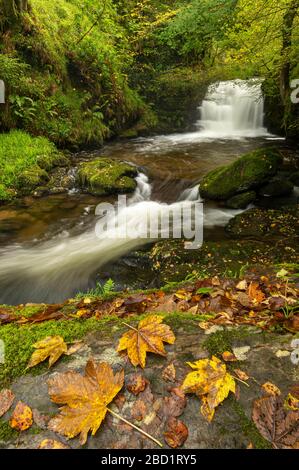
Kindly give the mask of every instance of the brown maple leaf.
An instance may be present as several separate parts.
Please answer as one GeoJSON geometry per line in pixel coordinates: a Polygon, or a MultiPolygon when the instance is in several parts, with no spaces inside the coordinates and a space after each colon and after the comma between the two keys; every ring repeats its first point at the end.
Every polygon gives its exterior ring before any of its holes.
{"type": "Polygon", "coordinates": [[[278,448],[290,448],[299,449],[299,411],[285,411],[283,404],[283,400],[278,396],[268,396],[255,400],[253,407],[252,418],[262,436],[268,441],[272,443],[273,447],[278,448]]]}
{"type": "Polygon", "coordinates": [[[80,442],[82,445],[86,442],[88,433],[91,429],[92,435],[95,435],[105,417],[108,410],[107,406],[114,398],[123,387],[124,379],[124,371],[114,374],[109,364],[105,363],[96,364],[93,360],[89,360],[86,367],[84,376],[74,371],[70,371],[56,375],[48,381],[49,393],[52,401],[56,403],[65,405],[60,410],[60,414],[53,418],[49,424],[49,429],[71,438],[80,434],[80,442]]]}
{"type": "Polygon", "coordinates": [[[122,351],[127,350],[129,359],[134,366],[140,365],[143,369],[145,366],[147,352],[155,353],[166,357],[166,354],[163,343],[164,341],[172,345],[175,341],[175,336],[169,326],[162,323],[163,321],[163,317],[155,315],[147,317],[139,322],[138,329],[134,328],[129,325],[127,325],[131,330],[125,333],[120,340],[117,351],[122,351]]]}

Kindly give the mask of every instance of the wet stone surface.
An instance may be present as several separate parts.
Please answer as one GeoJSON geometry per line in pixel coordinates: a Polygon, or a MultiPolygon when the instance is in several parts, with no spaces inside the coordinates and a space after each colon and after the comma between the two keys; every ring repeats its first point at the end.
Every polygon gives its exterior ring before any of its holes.
{"type": "MultiPolygon", "coordinates": [[[[89,333],[84,340],[84,346],[76,353],[66,360],[60,361],[51,369],[40,375],[28,375],[21,377],[12,383],[11,388],[16,396],[16,400],[22,400],[47,419],[58,413],[58,406],[51,402],[47,390],[47,381],[53,374],[74,370],[83,373],[87,361],[91,356],[98,362],[107,361],[115,370],[125,369],[126,384],[131,374],[136,373],[143,375],[148,382],[145,389],[136,395],[128,391],[125,385],[111,406],[111,409],[152,435],[166,446],[164,435],[168,418],[173,416],[182,421],[188,427],[189,435],[183,447],[203,449],[208,448],[246,448],[251,442],[255,448],[268,446],[258,433],[251,420],[251,416],[253,401],[263,395],[261,385],[270,381],[279,387],[284,397],[288,393],[290,387],[299,380],[299,369],[290,361],[292,335],[276,335],[253,328],[219,328],[216,333],[201,330],[195,321],[173,328],[177,338],[175,344],[166,347],[168,353],[166,358],[149,354],[145,371],[133,367],[124,356],[120,356],[116,351],[117,341],[124,330],[114,327],[107,336],[107,331],[89,333]],[[228,339],[231,333],[231,348],[245,348],[244,360],[234,363],[226,363],[232,374],[235,367],[245,371],[250,377],[248,387],[238,382],[236,397],[230,396],[217,409],[212,423],[208,423],[200,413],[200,401],[196,396],[188,395],[185,405],[172,389],[181,384],[185,376],[190,370],[186,362],[211,357],[212,352],[208,344],[219,342],[219,350],[221,350],[221,335],[223,331],[228,339]],[[176,378],[172,383],[162,378],[164,368],[173,363],[176,370],[176,378]]],[[[154,443],[114,417],[107,414],[105,421],[94,437],[89,437],[85,447],[90,448],[157,448],[154,443]]],[[[15,437],[0,441],[0,448],[36,448],[43,439],[50,438],[58,440],[73,448],[80,447],[78,439],[67,440],[39,424],[15,437]]],[[[13,408],[1,419],[7,421],[10,417],[13,408]]]]}

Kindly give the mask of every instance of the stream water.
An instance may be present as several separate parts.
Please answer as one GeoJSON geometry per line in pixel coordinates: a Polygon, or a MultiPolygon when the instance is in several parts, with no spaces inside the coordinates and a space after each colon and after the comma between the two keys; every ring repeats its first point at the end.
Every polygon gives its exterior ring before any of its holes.
{"type": "MultiPolygon", "coordinates": [[[[26,198],[0,210],[0,303],[57,302],[93,285],[96,278],[105,279],[116,276],[119,286],[128,287],[139,277],[146,283],[144,270],[130,253],[147,242],[141,239],[115,240],[105,236],[98,238],[95,233],[95,207],[100,202],[114,202],[115,198],[97,198],[74,190],[66,194],[54,195],[38,199],[26,198]]],[[[199,119],[193,132],[109,143],[98,151],[90,153],[82,152],[75,157],[78,161],[104,155],[114,159],[124,160],[138,166],[139,172],[135,194],[131,195],[127,215],[130,223],[135,223],[147,209],[160,213],[169,210],[170,204],[190,204],[199,199],[198,182],[203,175],[217,167],[231,162],[242,153],[267,145],[272,145],[276,137],[270,135],[263,126],[263,101],[260,82],[254,80],[249,82],[238,81],[222,82],[210,87],[206,97],[199,109],[199,119]]],[[[220,239],[224,237],[224,226],[237,212],[209,202],[204,204],[204,239],[220,239]]]]}

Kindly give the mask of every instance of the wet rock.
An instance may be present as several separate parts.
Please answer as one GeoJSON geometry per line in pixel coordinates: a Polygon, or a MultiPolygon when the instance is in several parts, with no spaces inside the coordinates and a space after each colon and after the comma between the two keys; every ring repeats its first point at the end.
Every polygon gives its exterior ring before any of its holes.
{"type": "Polygon", "coordinates": [[[256,192],[254,191],[247,191],[249,192],[242,193],[232,197],[226,202],[226,206],[233,209],[243,209],[245,208],[256,200],[256,192]]]}
{"type": "Polygon", "coordinates": [[[234,195],[260,186],[271,177],[277,173],[279,166],[282,162],[282,158],[278,150],[270,148],[260,149],[244,155],[231,164],[212,171],[205,176],[201,182],[200,187],[200,194],[203,198],[215,200],[224,200],[228,199],[234,195]]]}
{"type": "Polygon", "coordinates": [[[284,178],[281,178],[277,177],[272,179],[271,179],[269,183],[261,188],[259,191],[259,194],[264,197],[274,197],[285,196],[291,194],[293,191],[294,187],[292,182],[284,178]]]}
{"type": "Polygon", "coordinates": [[[136,182],[134,178],[137,176],[137,169],[134,167],[126,163],[112,160],[105,158],[98,158],[92,161],[81,163],[78,170],[78,181],[81,187],[91,194],[98,196],[122,193],[129,193],[134,191],[136,187],[136,182]]]}
{"type": "MultiPolygon", "coordinates": [[[[231,346],[233,350],[246,351],[246,357],[242,357],[242,369],[250,378],[250,388],[240,384],[238,402],[233,394],[217,408],[212,423],[208,423],[200,412],[200,400],[194,395],[180,396],[178,388],[190,370],[185,361],[194,361],[201,357],[210,357],[212,353],[207,348],[207,336],[198,327],[197,321],[181,320],[179,325],[172,325],[177,338],[175,344],[166,346],[167,358],[149,354],[146,367],[142,373],[149,384],[136,397],[124,387],[121,393],[121,411],[117,400],[109,406],[122,416],[163,442],[169,417],[179,417],[187,427],[189,432],[183,448],[246,448],[251,441],[255,449],[270,446],[261,437],[251,421],[251,417],[253,401],[262,395],[260,384],[270,381],[278,387],[284,396],[298,380],[298,370],[289,357],[276,355],[279,350],[291,350],[292,335],[277,335],[255,328],[237,327],[223,329],[226,337],[231,334],[231,346]],[[173,361],[175,363],[176,377],[171,389],[169,383],[163,380],[161,376],[164,368],[173,361]]],[[[85,347],[74,354],[67,362],[61,360],[51,369],[39,375],[30,373],[14,381],[10,386],[18,400],[22,400],[34,409],[35,413],[44,417],[41,423],[37,420],[33,435],[30,429],[21,433],[5,436],[0,434],[0,448],[37,448],[43,439],[54,439],[67,444],[72,448],[80,447],[77,438],[66,441],[64,437],[45,429],[44,422],[59,412],[59,407],[50,401],[47,388],[47,381],[53,374],[75,370],[82,373],[88,359],[92,356],[97,362],[106,361],[111,364],[115,371],[124,367],[126,378],[135,372],[135,368],[123,357],[116,353],[115,348],[121,332],[111,329],[110,333],[99,331],[88,334],[84,339],[85,347]]],[[[157,448],[154,443],[117,419],[108,414],[94,437],[89,436],[86,447],[98,449],[129,448],[157,448]]],[[[10,411],[2,418],[6,423],[9,419],[10,411]]]]}

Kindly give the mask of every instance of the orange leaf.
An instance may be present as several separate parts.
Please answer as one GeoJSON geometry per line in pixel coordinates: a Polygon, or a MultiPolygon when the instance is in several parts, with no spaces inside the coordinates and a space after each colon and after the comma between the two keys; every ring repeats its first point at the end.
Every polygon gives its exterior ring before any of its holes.
{"type": "Polygon", "coordinates": [[[253,302],[256,303],[260,303],[264,301],[265,300],[265,296],[264,294],[259,287],[259,284],[254,282],[251,282],[248,288],[248,295],[253,302]]]}
{"type": "Polygon", "coordinates": [[[17,429],[19,431],[24,431],[31,427],[33,423],[33,414],[31,408],[27,405],[21,401],[20,400],[17,404],[10,421],[10,425],[13,429],[17,429]]]}
{"type": "Polygon", "coordinates": [[[238,360],[235,355],[232,352],[226,351],[222,353],[222,357],[225,362],[234,362],[238,361],[238,360]]]}

